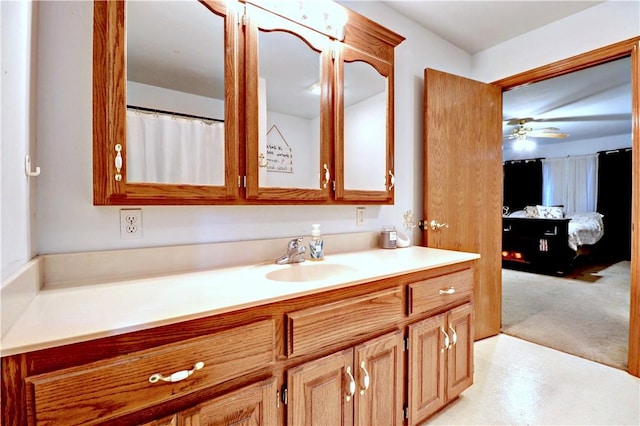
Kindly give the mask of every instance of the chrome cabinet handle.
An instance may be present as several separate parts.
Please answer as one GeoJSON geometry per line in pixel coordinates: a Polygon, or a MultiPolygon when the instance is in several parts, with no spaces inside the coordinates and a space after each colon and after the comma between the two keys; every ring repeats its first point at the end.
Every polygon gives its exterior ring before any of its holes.
{"type": "Polygon", "coordinates": [[[439,230],[443,228],[447,228],[448,230],[449,226],[448,223],[441,223],[436,220],[431,220],[429,223],[430,228],[434,231],[435,231],[439,230]]]}
{"type": "Polygon", "coordinates": [[[448,334],[445,332],[444,327],[441,327],[440,331],[444,336],[444,345],[442,349],[441,347],[441,352],[443,352],[449,348],[450,344],[450,340],[448,334]]]}
{"type": "Polygon", "coordinates": [[[327,186],[330,180],[330,174],[328,166],[325,162],[323,165],[323,166],[325,173],[323,185],[323,188],[327,188],[327,186]]]}
{"type": "Polygon", "coordinates": [[[449,349],[455,345],[456,345],[457,341],[457,334],[455,330],[452,326],[452,324],[449,324],[449,329],[451,333],[451,344],[449,348],[449,349]]]}
{"type": "Polygon", "coordinates": [[[348,387],[348,391],[345,397],[346,401],[350,401],[353,396],[354,396],[356,389],[356,385],[355,380],[352,374],[351,373],[351,367],[347,365],[346,371],[349,381],[348,387]]]}
{"type": "Polygon", "coordinates": [[[451,295],[456,293],[455,287],[452,286],[447,289],[440,289],[439,291],[439,295],[451,295]]]}
{"type": "Polygon", "coordinates": [[[365,391],[369,389],[370,383],[370,377],[368,372],[365,366],[365,362],[363,360],[360,365],[360,369],[361,369],[363,373],[361,386],[360,395],[364,395],[365,391]]]}
{"type": "Polygon", "coordinates": [[[390,169],[388,173],[390,177],[390,185],[388,190],[390,191],[394,188],[395,182],[395,177],[391,170],[390,169]]]}
{"type": "Polygon", "coordinates": [[[115,166],[116,170],[115,179],[117,181],[121,181],[122,177],[121,170],[123,166],[123,160],[121,152],[122,150],[122,145],[120,144],[116,144],[115,147],[116,154],[115,161],[115,166]]]}
{"type": "Polygon", "coordinates": [[[185,370],[179,371],[174,373],[169,376],[163,376],[162,374],[158,373],[151,375],[148,379],[150,383],[155,383],[159,381],[173,382],[177,382],[185,379],[191,375],[196,371],[202,369],[204,366],[204,362],[197,362],[191,370],[185,370]]]}

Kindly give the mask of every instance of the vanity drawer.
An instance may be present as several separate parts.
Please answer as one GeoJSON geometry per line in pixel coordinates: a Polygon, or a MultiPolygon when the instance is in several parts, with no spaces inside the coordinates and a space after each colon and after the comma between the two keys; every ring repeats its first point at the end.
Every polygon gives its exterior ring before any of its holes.
{"type": "Polygon", "coordinates": [[[27,377],[29,421],[33,424],[79,424],[86,425],[104,421],[206,388],[266,367],[275,361],[275,328],[273,320],[264,320],[213,334],[101,361],[48,373],[27,377]],[[172,382],[160,380],[154,383],[150,383],[150,376],[158,374],[167,377],[173,375],[177,380],[201,361],[203,366],[184,379],[172,382]]]}
{"type": "Polygon", "coordinates": [[[346,343],[358,338],[387,329],[395,323],[403,319],[402,296],[400,288],[394,288],[323,305],[292,312],[287,314],[287,324],[288,328],[287,345],[288,356],[297,356],[309,354],[326,347],[340,343],[346,343]]]}
{"type": "Polygon", "coordinates": [[[453,302],[470,300],[473,290],[473,273],[472,269],[464,270],[408,284],[408,315],[426,312],[449,304],[453,302]]]}

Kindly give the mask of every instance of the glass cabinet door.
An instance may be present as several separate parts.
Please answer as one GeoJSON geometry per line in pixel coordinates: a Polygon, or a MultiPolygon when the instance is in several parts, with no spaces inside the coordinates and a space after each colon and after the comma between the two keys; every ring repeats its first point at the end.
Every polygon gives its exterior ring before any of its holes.
{"type": "Polygon", "coordinates": [[[209,203],[213,200],[233,200],[239,196],[238,179],[238,58],[237,15],[224,1],[209,1],[205,4],[194,1],[138,2],[96,2],[94,9],[94,204],[174,204],[209,203]]]}
{"type": "Polygon", "coordinates": [[[331,134],[331,82],[333,77],[330,39],[306,28],[256,7],[247,4],[247,49],[246,100],[247,104],[246,195],[248,199],[302,201],[329,199],[331,192],[332,175],[328,147],[331,134]]]}
{"type": "Polygon", "coordinates": [[[337,173],[336,178],[336,199],[341,200],[392,202],[394,181],[393,162],[393,93],[390,76],[391,66],[387,63],[343,45],[338,56],[336,94],[336,137],[335,160],[337,173]]]}

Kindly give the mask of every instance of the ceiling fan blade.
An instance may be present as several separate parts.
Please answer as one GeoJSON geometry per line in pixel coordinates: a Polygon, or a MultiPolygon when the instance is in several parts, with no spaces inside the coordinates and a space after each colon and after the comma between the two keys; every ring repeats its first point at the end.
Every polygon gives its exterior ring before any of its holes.
{"type": "Polygon", "coordinates": [[[532,118],[531,117],[527,118],[513,118],[505,120],[504,119],[504,124],[507,125],[522,125],[532,121],[536,121],[532,118]]]}
{"type": "Polygon", "coordinates": [[[570,135],[564,133],[542,132],[538,133],[537,132],[527,133],[527,137],[546,138],[566,138],[570,135]]]}
{"type": "Polygon", "coordinates": [[[618,114],[585,115],[581,116],[558,117],[538,118],[510,119],[508,123],[515,125],[519,124],[519,120],[527,120],[527,122],[538,122],[542,123],[549,122],[564,122],[601,121],[626,121],[631,120],[631,113],[620,113],[618,114]]]}

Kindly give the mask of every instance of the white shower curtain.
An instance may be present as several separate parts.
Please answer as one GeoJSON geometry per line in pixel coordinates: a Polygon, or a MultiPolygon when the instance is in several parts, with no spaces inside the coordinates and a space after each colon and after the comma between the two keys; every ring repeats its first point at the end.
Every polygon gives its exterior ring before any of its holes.
{"type": "Polygon", "coordinates": [[[188,119],[161,114],[150,114],[127,110],[127,181],[136,182],[173,183],[207,185],[224,185],[224,123],[208,123],[195,119],[188,119]]]}
{"type": "Polygon", "coordinates": [[[597,154],[547,159],[542,159],[543,175],[543,204],[547,206],[563,205],[566,213],[583,212],[593,212],[596,208],[598,163],[597,154]]]}

